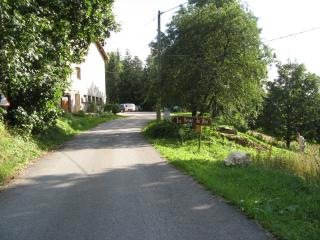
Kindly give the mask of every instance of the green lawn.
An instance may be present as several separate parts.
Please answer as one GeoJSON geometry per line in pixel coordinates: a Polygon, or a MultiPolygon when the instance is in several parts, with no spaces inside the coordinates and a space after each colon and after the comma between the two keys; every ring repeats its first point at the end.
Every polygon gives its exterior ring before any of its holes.
{"type": "MultiPolygon", "coordinates": [[[[320,190],[319,181],[309,181],[295,173],[284,168],[279,168],[263,165],[259,162],[255,162],[247,167],[225,167],[223,161],[231,151],[241,151],[256,155],[256,151],[254,149],[238,145],[225,139],[220,139],[216,137],[212,136],[205,138],[200,151],[198,151],[198,142],[194,139],[186,140],[183,146],[179,143],[179,139],[162,137],[158,138],[151,134],[150,128],[157,126],[152,122],[145,130],[145,134],[150,140],[161,154],[167,158],[169,162],[190,175],[196,180],[212,192],[221,196],[245,213],[248,216],[256,220],[268,230],[280,239],[286,239],[290,240],[299,239],[319,239],[320,233],[320,190]]],[[[271,151],[278,152],[287,153],[287,150],[277,149],[271,151]]]]}
{"type": "Polygon", "coordinates": [[[75,135],[83,131],[94,127],[101,123],[115,119],[120,117],[120,116],[109,114],[105,114],[100,117],[86,116],[76,116],[68,114],[58,120],[56,126],[48,129],[44,132],[38,135],[28,136],[23,136],[13,131],[8,131],[3,124],[0,123],[0,188],[4,183],[4,182],[15,175],[20,170],[28,164],[29,162],[34,160],[38,157],[45,153],[45,152],[58,146],[64,142],[71,139],[75,135]]]}

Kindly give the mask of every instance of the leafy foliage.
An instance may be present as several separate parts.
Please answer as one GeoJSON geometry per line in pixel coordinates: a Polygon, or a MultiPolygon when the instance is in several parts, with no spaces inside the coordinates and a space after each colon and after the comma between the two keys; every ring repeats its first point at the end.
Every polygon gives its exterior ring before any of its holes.
{"type": "Polygon", "coordinates": [[[4,109],[0,107],[0,123],[4,121],[7,111],[4,109]]]}
{"type": "Polygon", "coordinates": [[[60,97],[68,85],[67,79],[70,72],[70,64],[82,61],[90,44],[96,41],[102,41],[109,36],[111,31],[117,28],[111,8],[114,0],[99,0],[61,1],[57,0],[47,1],[21,0],[23,1],[0,1],[0,8],[0,90],[7,98],[11,105],[8,109],[8,119],[10,124],[21,126],[21,116],[25,113],[39,123],[33,125],[34,130],[40,130],[44,127],[54,123],[57,116],[57,106],[60,97]]]}
{"type": "Polygon", "coordinates": [[[112,108],[112,105],[114,104],[105,104],[104,107],[104,112],[111,112],[112,108]]]}
{"type": "Polygon", "coordinates": [[[151,123],[145,128],[144,132],[148,137],[155,138],[177,138],[179,137],[178,130],[179,132],[179,128],[178,125],[172,122],[168,121],[164,121],[158,122],[159,121],[155,121],[151,123]]]}
{"type": "Polygon", "coordinates": [[[128,51],[122,61],[122,65],[123,69],[120,75],[121,80],[118,85],[119,89],[119,101],[122,103],[128,102],[132,102],[138,104],[142,103],[144,100],[144,84],[143,82],[144,78],[144,74],[142,62],[137,56],[133,57],[131,55],[128,51]]]}
{"type": "MultiPolygon", "coordinates": [[[[265,79],[267,72],[266,66],[270,59],[268,49],[261,43],[256,19],[250,12],[235,1],[224,1],[222,5],[215,1],[195,1],[200,4],[190,5],[186,8],[182,8],[174,18],[170,24],[166,35],[162,36],[163,49],[161,59],[161,77],[162,81],[159,85],[163,94],[162,101],[165,105],[182,105],[191,110],[194,115],[198,110],[202,113],[209,111],[215,116],[223,115],[232,119],[236,115],[246,120],[257,115],[257,111],[261,105],[263,92],[261,80],[265,79]]],[[[157,53],[154,48],[153,54],[157,53]]],[[[155,48],[156,44],[151,44],[155,48]]]]}
{"type": "Polygon", "coordinates": [[[214,4],[218,7],[222,7],[224,4],[233,3],[231,2],[236,2],[236,0],[189,0],[190,5],[191,4],[195,4],[197,6],[201,6],[201,7],[206,5],[209,4],[214,4]]]}
{"type": "Polygon", "coordinates": [[[109,60],[107,65],[106,66],[106,91],[108,99],[108,101],[112,103],[119,102],[119,84],[121,80],[120,75],[122,71],[123,67],[122,68],[121,56],[119,52],[111,52],[109,55],[109,60]]]}
{"type": "Polygon", "coordinates": [[[151,93],[150,89],[152,88],[154,80],[151,73],[149,66],[144,67],[141,60],[136,56],[133,57],[127,50],[126,56],[122,57],[119,52],[111,53],[110,56],[110,60],[107,65],[106,78],[106,85],[108,98],[109,102],[114,103],[134,103],[140,105],[142,105],[143,109],[151,109],[154,104],[154,100],[151,93]]]}
{"type": "Polygon", "coordinates": [[[278,137],[285,139],[287,145],[289,148],[291,142],[295,137],[298,132],[310,139],[319,140],[320,126],[319,127],[320,115],[320,95],[319,91],[320,77],[314,74],[308,72],[303,64],[289,62],[286,64],[278,64],[278,71],[279,77],[274,82],[270,82],[267,84],[268,94],[266,97],[263,113],[260,118],[260,124],[266,132],[278,137]]]}
{"type": "Polygon", "coordinates": [[[112,104],[112,106],[111,110],[114,115],[115,115],[120,112],[120,109],[119,104],[112,104]]]}
{"type": "Polygon", "coordinates": [[[88,107],[87,112],[92,113],[96,113],[98,110],[97,104],[93,102],[92,102],[90,103],[89,103],[88,107]]]}

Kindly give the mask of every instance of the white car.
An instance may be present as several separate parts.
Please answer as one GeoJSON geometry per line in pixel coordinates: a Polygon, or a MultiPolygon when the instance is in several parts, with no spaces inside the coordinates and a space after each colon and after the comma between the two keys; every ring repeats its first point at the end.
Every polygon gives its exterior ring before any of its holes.
{"type": "Polygon", "coordinates": [[[135,104],[131,103],[124,103],[126,104],[121,104],[120,106],[120,110],[123,112],[132,112],[136,110],[136,108],[135,104]]]}

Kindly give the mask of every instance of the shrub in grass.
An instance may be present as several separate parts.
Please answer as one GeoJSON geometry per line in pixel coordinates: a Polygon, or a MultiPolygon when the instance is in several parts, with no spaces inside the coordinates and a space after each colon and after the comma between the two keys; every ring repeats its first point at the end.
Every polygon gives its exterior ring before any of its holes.
{"type": "Polygon", "coordinates": [[[37,114],[35,113],[30,114],[25,111],[22,107],[18,107],[17,109],[11,111],[10,113],[13,117],[15,122],[15,126],[21,130],[21,132],[31,133],[37,121],[41,121],[38,118],[37,114]]]}
{"type": "Polygon", "coordinates": [[[0,107],[0,122],[3,122],[5,118],[5,116],[7,112],[6,110],[0,107]]]}
{"type": "Polygon", "coordinates": [[[93,102],[91,102],[90,104],[89,102],[88,108],[88,112],[92,113],[96,113],[98,109],[97,106],[97,104],[93,102]]]}
{"type": "Polygon", "coordinates": [[[111,110],[113,114],[116,114],[120,112],[120,109],[119,104],[113,104],[111,110]]]}
{"type": "Polygon", "coordinates": [[[111,112],[112,110],[113,104],[105,104],[104,108],[104,112],[111,112]]]}
{"type": "Polygon", "coordinates": [[[102,118],[111,117],[112,115],[112,113],[108,112],[103,112],[99,114],[99,117],[102,118]]]}
{"type": "Polygon", "coordinates": [[[85,112],[82,110],[78,111],[80,112],[74,113],[75,116],[84,117],[85,116],[85,112]]]}
{"type": "Polygon", "coordinates": [[[150,123],[145,130],[145,134],[150,137],[153,138],[179,138],[179,132],[178,134],[179,129],[178,125],[174,123],[167,121],[163,121],[157,122],[159,121],[155,121],[151,123],[150,123]]]}

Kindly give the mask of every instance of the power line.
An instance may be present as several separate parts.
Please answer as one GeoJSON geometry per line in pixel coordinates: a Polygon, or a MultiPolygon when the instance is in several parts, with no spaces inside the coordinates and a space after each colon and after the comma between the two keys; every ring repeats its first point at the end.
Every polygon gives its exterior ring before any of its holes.
{"type": "Polygon", "coordinates": [[[286,38],[292,37],[303,34],[309,32],[317,30],[320,30],[320,26],[316,27],[313,28],[309,29],[308,29],[298,32],[283,36],[268,40],[261,42],[263,43],[270,42],[283,39],[286,38]]]}
{"type": "MultiPolygon", "coordinates": [[[[287,35],[286,35],[272,39],[264,41],[260,42],[262,43],[264,43],[280,40],[287,38],[293,37],[299,35],[313,31],[320,30],[320,26],[319,26],[317,27],[316,27],[308,29],[298,32],[287,35]]],[[[174,57],[187,57],[198,56],[202,56],[198,54],[169,54],[165,56],[174,57]]]]}
{"type": "MultiPolygon", "coordinates": [[[[260,42],[262,43],[264,43],[280,40],[287,38],[293,37],[299,35],[313,31],[320,30],[320,26],[316,27],[308,29],[298,32],[286,35],[272,39],[264,41],[260,42]]],[[[169,54],[165,56],[176,57],[182,57],[197,56],[201,56],[197,54],[169,54]]]]}
{"type": "MultiPolygon", "coordinates": [[[[188,2],[187,2],[180,4],[174,7],[161,12],[160,13],[160,14],[164,14],[168,12],[176,9],[186,4],[188,4],[188,2]]],[[[146,27],[148,25],[157,19],[157,17],[153,18],[152,20],[145,24],[146,27]]]]}
{"type": "Polygon", "coordinates": [[[162,12],[160,13],[163,14],[173,10],[178,8],[186,4],[188,4],[188,2],[186,2],[181,4],[180,4],[174,7],[169,9],[162,12]]]}
{"type": "Polygon", "coordinates": [[[158,18],[156,17],[154,18],[150,21],[143,26],[146,26],[150,24],[158,18]]]}

